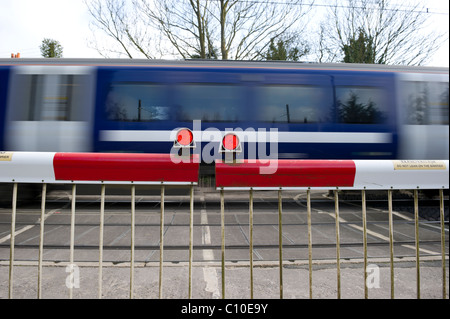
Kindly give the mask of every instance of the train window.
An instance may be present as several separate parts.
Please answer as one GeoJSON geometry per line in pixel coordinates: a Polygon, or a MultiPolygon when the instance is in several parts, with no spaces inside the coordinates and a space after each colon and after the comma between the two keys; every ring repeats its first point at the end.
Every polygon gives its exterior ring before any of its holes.
{"type": "Polygon", "coordinates": [[[81,108],[75,107],[80,104],[83,97],[82,93],[82,84],[85,76],[81,75],[43,74],[33,74],[31,75],[18,75],[17,80],[18,87],[22,90],[13,96],[15,104],[17,107],[13,112],[13,120],[22,121],[79,121],[83,120],[84,116],[81,108]]]}
{"type": "Polygon", "coordinates": [[[339,123],[354,124],[380,124],[388,120],[386,107],[387,103],[384,93],[381,88],[371,87],[342,86],[340,87],[336,87],[337,113],[337,118],[339,123]]]}
{"type": "Polygon", "coordinates": [[[114,83],[110,88],[107,98],[106,107],[106,115],[108,120],[116,121],[137,122],[143,122],[165,120],[169,120],[169,108],[167,100],[167,90],[166,86],[152,83],[114,83]]]}
{"type": "Polygon", "coordinates": [[[308,86],[270,85],[267,85],[258,88],[257,94],[258,98],[260,111],[257,115],[259,120],[267,122],[286,123],[316,123],[325,121],[324,117],[325,95],[322,87],[308,86]]]}
{"type": "Polygon", "coordinates": [[[244,101],[244,91],[242,87],[236,85],[224,84],[185,84],[177,87],[177,94],[175,94],[175,104],[177,119],[184,121],[201,120],[205,122],[236,122],[245,120],[245,112],[243,111],[244,101]]]}
{"type": "Polygon", "coordinates": [[[425,125],[429,124],[440,125],[449,125],[449,84],[442,82],[430,82],[408,81],[404,87],[403,95],[403,100],[406,104],[406,124],[417,125],[425,125]]]}

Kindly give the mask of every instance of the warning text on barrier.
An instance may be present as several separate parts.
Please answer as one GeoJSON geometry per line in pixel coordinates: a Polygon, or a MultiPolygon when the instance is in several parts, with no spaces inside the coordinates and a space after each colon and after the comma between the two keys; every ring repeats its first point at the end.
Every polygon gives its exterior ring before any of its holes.
{"type": "Polygon", "coordinates": [[[13,153],[11,152],[2,152],[4,151],[0,152],[0,161],[11,161],[12,159],[12,157],[13,153]]]}
{"type": "Polygon", "coordinates": [[[444,161],[434,160],[395,160],[394,162],[393,160],[395,170],[445,170],[446,168],[446,164],[444,161]]]}

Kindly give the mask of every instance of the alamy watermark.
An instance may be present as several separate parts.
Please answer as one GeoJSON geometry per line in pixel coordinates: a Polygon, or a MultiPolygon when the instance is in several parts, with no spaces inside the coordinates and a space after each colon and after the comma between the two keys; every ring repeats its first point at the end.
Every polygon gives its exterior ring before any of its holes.
{"type": "MultiPolygon", "coordinates": [[[[215,159],[222,159],[221,144],[222,138],[229,133],[234,133],[239,139],[242,150],[236,153],[235,157],[236,161],[243,160],[245,155],[250,163],[260,163],[260,174],[273,174],[277,171],[278,165],[278,128],[270,128],[269,131],[264,128],[259,128],[256,130],[253,128],[248,128],[244,130],[241,128],[227,128],[223,131],[213,127],[209,127],[203,130],[201,120],[193,120],[193,137],[197,144],[206,143],[202,148],[199,144],[192,150],[192,154],[199,155],[194,160],[208,164],[214,163],[215,159]]],[[[178,163],[192,160],[183,156],[179,156],[179,148],[172,147],[171,152],[173,162],[178,163]]],[[[175,141],[177,137],[178,128],[171,132],[170,138],[175,141]]]]}
{"type": "Polygon", "coordinates": [[[66,273],[70,273],[69,274],[66,278],[66,287],[70,289],[72,288],[76,288],[76,289],[80,288],[80,271],[79,267],[75,264],[70,264],[65,268],[66,273]]]}
{"type": "Polygon", "coordinates": [[[366,268],[366,287],[370,289],[375,288],[380,288],[380,269],[378,265],[374,264],[368,264],[366,268]]]}

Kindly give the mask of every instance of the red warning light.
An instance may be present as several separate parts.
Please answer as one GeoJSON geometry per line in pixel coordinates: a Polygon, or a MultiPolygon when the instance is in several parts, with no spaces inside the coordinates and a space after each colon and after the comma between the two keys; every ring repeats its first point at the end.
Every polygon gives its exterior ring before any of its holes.
{"type": "Polygon", "coordinates": [[[225,136],[222,141],[223,147],[227,150],[232,151],[237,149],[239,145],[239,138],[235,135],[230,133],[230,134],[225,135],[225,136]]]}
{"type": "Polygon", "coordinates": [[[192,144],[193,140],[193,134],[191,130],[187,129],[182,129],[178,131],[177,136],[177,141],[179,145],[184,146],[188,146],[192,144]]]}

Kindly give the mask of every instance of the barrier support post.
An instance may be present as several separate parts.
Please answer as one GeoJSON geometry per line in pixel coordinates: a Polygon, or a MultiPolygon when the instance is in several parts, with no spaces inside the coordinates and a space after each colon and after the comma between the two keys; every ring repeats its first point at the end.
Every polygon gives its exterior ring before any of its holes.
{"type": "Polygon", "coordinates": [[[339,212],[339,208],[338,189],[334,190],[335,210],[335,220],[336,226],[335,224],[336,230],[335,228],[336,236],[336,253],[337,273],[337,298],[340,299],[341,297],[341,281],[340,260],[340,229],[339,225],[340,219],[339,212]]]}
{"type": "Polygon", "coordinates": [[[417,299],[420,299],[420,261],[419,240],[419,222],[418,201],[418,189],[414,189],[414,208],[415,230],[415,237],[416,259],[416,274],[417,294],[417,299]]]}
{"type": "Polygon", "coordinates": [[[71,209],[71,214],[70,235],[70,264],[69,262],[70,270],[70,279],[72,280],[69,284],[69,299],[73,299],[73,288],[74,284],[73,280],[74,280],[73,274],[74,268],[74,251],[75,229],[75,218],[76,196],[76,184],[73,184],[72,187],[71,209]]]}
{"type": "Polygon", "coordinates": [[[249,254],[250,274],[250,299],[253,299],[253,189],[251,188],[249,192],[249,254]]]}
{"type": "Polygon", "coordinates": [[[17,194],[18,184],[14,183],[13,187],[12,208],[11,227],[10,248],[10,252],[9,275],[9,294],[8,292],[9,299],[13,299],[13,286],[14,258],[15,235],[16,212],[17,204],[17,194]]]}
{"type": "Polygon", "coordinates": [[[193,251],[193,228],[194,206],[194,188],[192,184],[190,187],[190,212],[189,233],[189,273],[188,294],[188,298],[191,299],[192,297],[192,273],[193,251]]]}
{"type": "Polygon", "coordinates": [[[161,209],[160,216],[160,250],[159,271],[159,298],[162,299],[163,297],[163,258],[164,236],[164,203],[165,189],[164,185],[161,185],[161,200],[160,205],[161,209]]]}
{"type": "Polygon", "coordinates": [[[221,276],[222,288],[222,299],[225,299],[225,225],[224,204],[224,190],[225,189],[221,188],[220,192],[220,196],[221,218],[221,266],[222,272],[221,276]]]}
{"type": "Polygon", "coordinates": [[[279,242],[279,280],[280,284],[279,288],[280,292],[280,299],[283,299],[283,259],[282,246],[283,242],[282,238],[283,234],[282,231],[282,191],[280,188],[278,191],[278,216],[279,230],[278,228],[279,236],[278,240],[279,242]]]}
{"type": "Polygon", "coordinates": [[[134,183],[131,187],[131,242],[130,263],[130,290],[129,295],[130,299],[134,299],[134,270],[135,248],[135,186],[134,183]]]}
{"type": "Polygon", "coordinates": [[[445,299],[447,298],[447,287],[446,272],[445,251],[445,225],[444,204],[444,196],[443,189],[440,189],[439,193],[440,199],[440,212],[441,234],[441,243],[442,265],[442,298],[445,299]]]}
{"type": "Polygon", "coordinates": [[[43,252],[43,248],[44,226],[45,214],[46,196],[47,184],[43,182],[42,186],[41,201],[41,209],[40,226],[39,247],[38,268],[38,281],[37,298],[40,299],[42,298],[42,270],[43,252]]]}
{"type": "Polygon", "coordinates": [[[309,269],[309,296],[311,300],[312,298],[312,247],[312,232],[311,211],[311,191],[309,187],[307,190],[307,213],[308,233],[308,249],[309,269]]]}
{"type": "Polygon", "coordinates": [[[104,220],[105,198],[105,184],[102,183],[101,188],[101,195],[100,216],[99,241],[99,269],[98,278],[98,298],[101,299],[102,297],[102,281],[103,275],[102,277],[103,259],[103,251],[104,229],[104,220]]]}
{"type": "Polygon", "coordinates": [[[365,299],[368,299],[367,275],[367,259],[368,255],[367,250],[367,229],[366,208],[366,193],[364,188],[361,192],[362,198],[362,211],[363,233],[363,247],[364,261],[363,265],[364,277],[364,295],[365,299]]]}
{"type": "Polygon", "coordinates": [[[393,231],[393,214],[392,193],[392,189],[388,189],[388,208],[389,230],[389,235],[390,257],[390,283],[391,299],[394,299],[395,294],[394,293],[395,284],[394,283],[394,252],[393,231]]]}

